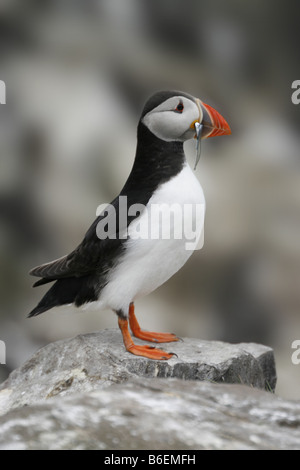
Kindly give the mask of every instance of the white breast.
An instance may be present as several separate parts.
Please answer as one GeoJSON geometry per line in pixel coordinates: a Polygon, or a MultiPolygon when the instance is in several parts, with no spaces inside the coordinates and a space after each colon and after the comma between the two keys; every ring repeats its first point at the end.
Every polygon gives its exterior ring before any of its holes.
{"type": "Polygon", "coordinates": [[[148,294],[165,282],[183,266],[195,249],[203,244],[203,237],[205,202],[202,187],[187,163],[180,173],[166,183],[160,186],[150,199],[146,208],[142,214],[129,225],[129,239],[126,243],[126,250],[115,269],[111,272],[108,284],[100,293],[100,307],[106,307],[116,310],[122,309],[126,312],[130,303],[138,297],[148,294]],[[171,219],[167,216],[172,214],[171,219]]]}

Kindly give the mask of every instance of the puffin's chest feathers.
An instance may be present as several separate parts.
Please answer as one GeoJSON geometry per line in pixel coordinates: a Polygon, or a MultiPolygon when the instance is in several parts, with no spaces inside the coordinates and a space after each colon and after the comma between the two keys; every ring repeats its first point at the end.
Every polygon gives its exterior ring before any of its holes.
{"type": "Polygon", "coordinates": [[[155,241],[172,239],[181,240],[183,244],[185,242],[188,229],[202,230],[203,224],[203,217],[205,209],[205,200],[202,188],[198,180],[186,162],[179,173],[160,185],[152,195],[141,215],[130,224],[128,232],[131,239],[135,236],[136,232],[140,231],[140,238],[149,239],[155,241]],[[198,220],[201,219],[201,224],[198,220]]]}
{"type": "Polygon", "coordinates": [[[169,180],[159,186],[150,199],[149,204],[159,203],[176,204],[174,203],[182,204],[205,203],[203,191],[201,186],[198,180],[188,164],[185,162],[181,171],[169,180]]]}
{"type": "Polygon", "coordinates": [[[160,185],[149,200],[143,212],[128,226],[128,238],[125,243],[123,255],[109,275],[108,283],[101,293],[100,299],[104,304],[109,303],[109,308],[118,309],[127,302],[129,298],[133,299],[150,293],[166,281],[183,266],[196,247],[203,232],[205,201],[201,186],[189,166],[186,163],[180,173],[166,182],[160,185]]]}

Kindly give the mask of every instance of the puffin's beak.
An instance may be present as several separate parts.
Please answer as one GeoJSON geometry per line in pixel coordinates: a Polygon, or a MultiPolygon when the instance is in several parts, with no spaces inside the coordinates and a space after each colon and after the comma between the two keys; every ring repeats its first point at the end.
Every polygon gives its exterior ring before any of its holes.
{"type": "Polygon", "coordinates": [[[195,138],[197,138],[197,132],[196,123],[202,124],[203,126],[201,134],[201,139],[215,136],[226,135],[231,135],[231,130],[227,122],[215,109],[208,105],[204,103],[199,99],[195,99],[199,109],[199,120],[194,121],[191,125],[191,128],[195,128],[196,131],[195,138]]]}
{"type": "Polygon", "coordinates": [[[194,138],[197,140],[196,147],[196,160],[194,170],[196,170],[197,165],[199,161],[201,152],[201,139],[221,135],[231,135],[231,130],[227,122],[215,109],[196,98],[196,103],[198,107],[199,111],[199,118],[192,123],[190,127],[191,129],[195,130],[195,134],[194,138]]]}
{"type": "Polygon", "coordinates": [[[206,138],[215,136],[226,135],[231,135],[231,130],[227,122],[215,109],[198,99],[197,103],[199,107],[202,111],[203,115],[202,123],[204,127],[203,129],[202,138],[206,138]]]}

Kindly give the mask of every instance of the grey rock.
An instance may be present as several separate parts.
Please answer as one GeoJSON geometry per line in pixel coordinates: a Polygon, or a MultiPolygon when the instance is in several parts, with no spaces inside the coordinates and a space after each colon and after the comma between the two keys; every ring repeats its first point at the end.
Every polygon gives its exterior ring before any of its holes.
{"type": "Polygon", "coordinates": [[[283,400],[268,392],[238,384],[218,384],[205,382],[175,379],[147,378],[141,377],[122,384],[117,384],[105,389],[66,396],[57,396],[43,403],[12,410],[0,418],[0,449],[51,450],[78,449],[131,450],[140,449],[157,450],[216,449],[220,450],[281,449],[300,450],[300,403],[283,400]]]}
{"type": "Polygon", "coordinates": [[[253,344],[241,344],[234,345],[222,342],[215,342],[186,338],[181,342],[162,345],[165,350],[175,352],[177,356],[168,361],[156,361],[132,355],[125,350],[119,330],[109,329],[96,333],[83,335],[49,344],[38,351],[18,369],[13,372],[0,388],[0,415],[12,408],[35,404],[40,401],[76,393],[102,389],[117,383],[124,383],[136,377],[153,378],[157,377],[229,383],[239,383],[274,390],[276,382],[275,362],[272,349],[265,346],[253,344]]]}
{"type": "Polygon", "coordinates": [[[275,391],[277,379],[276,369],[273,349],[264,345],[259,344],[255,343],[239,343],[239,347],[244,350],[251,354],[258,362],[263,372],[265,379],[265,389],[271,391],[275,391]]]}

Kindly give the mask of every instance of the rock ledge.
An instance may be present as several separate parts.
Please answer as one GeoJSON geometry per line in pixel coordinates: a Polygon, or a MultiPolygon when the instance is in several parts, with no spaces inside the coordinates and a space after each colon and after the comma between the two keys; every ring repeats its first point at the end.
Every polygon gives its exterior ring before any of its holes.
{"type": "Polygon", "coordinates": [[[125,351],[119,329],[108,329],[100,332],[83,335],[49,344],[38,351],[18,369],[13,372],[0,388],[0,414],[6,413],[9,409],[32,404],[55,397],[102,389],[117,383],[124,383],[136,377],[153,378],[176,378],[186,380],[207,381],[221,383],[239,383],[262,389],[275,390],[276,374],[274,357],[272,349],[262,345],[243,343],[234,345],[226,343],[184,338],[182,342],[170,343],[163,346],[167,351],[175,352],[177,356],[168,361],[157,361],[135,356],[125,351]]]}

